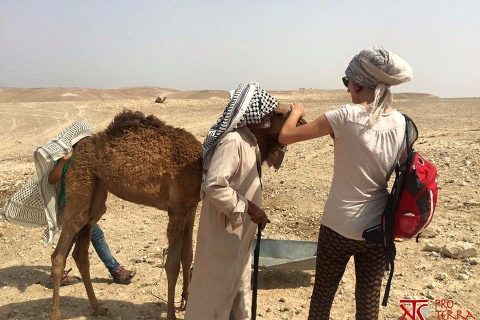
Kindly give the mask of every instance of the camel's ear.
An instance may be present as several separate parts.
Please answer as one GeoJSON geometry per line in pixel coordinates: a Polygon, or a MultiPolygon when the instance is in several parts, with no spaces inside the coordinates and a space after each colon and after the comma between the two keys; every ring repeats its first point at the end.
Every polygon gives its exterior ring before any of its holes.
{"type": "Polygon", "coordinates": [[[284,103],[279,103],[277,107],[274,111],[276,113],[285,115],[285,114],[289,113],[291,108],[290,105],[288,105],[284,103]]]}

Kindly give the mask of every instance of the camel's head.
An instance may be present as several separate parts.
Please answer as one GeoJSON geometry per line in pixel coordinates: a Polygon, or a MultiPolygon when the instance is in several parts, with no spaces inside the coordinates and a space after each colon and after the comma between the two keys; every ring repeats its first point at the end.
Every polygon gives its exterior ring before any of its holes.
{"type": "MultiPolygon", "coordinates": [[[[260,151],[262,163],[266,161],[269,166],[273,167],[277,170],[281,167],[286,150],[286,146],[279,143],[278,138],[281,130],[290,113],[290,105],[280,104],[274,111],[269,114],[261,124],[255,125],[250,125],[249,127],[253,134],[256,136],[260,151]]],[[[297,126],[305,124],[307,122],[302,118],[297,122],[297,126]]]]}

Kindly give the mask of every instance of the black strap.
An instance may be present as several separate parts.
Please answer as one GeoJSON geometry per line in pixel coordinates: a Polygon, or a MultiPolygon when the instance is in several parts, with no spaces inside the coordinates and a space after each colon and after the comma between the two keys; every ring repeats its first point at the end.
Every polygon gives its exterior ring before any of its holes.
{"type": "Polygon", "coordinates": [[[387,306],[392,281],[394,273],[394,264],[396,253],[396,249],[394,241],[395,212],[398,205],[398,201],[401,196],[400,193],[403,187],[404,182],[404,177],[402,174],[408,169],[413,157],[413,148],[411,143],[410,145],[409,130],[409,126],[413,125],[415,130],[417,130],[412,120],[407,115],[403,114],[405,121],[405,145],[407,153],[407,157],[404,163],[400,165],[397,164],[395,170],[395,179],[384,214],[385,216],[384,244],[385,254],[385,264],[386,270],[390,273],[385,288],[384,297],[382,303],[383,306],[387,306]]]}
{"type": "Polygon", "coordinates": [[[393,250],[390,252],[386,254],[386,268],[388,272],[389,270],[389,276],[386,284],[385,289],[384,295],[382,303],[383,306],[387,306],[389,296],[391,287],[391,285],[394,273],[394,261],[396,253],[395,247],[393,243],[393,250]]]}
{"type": "Polygon", "coordinates": [[[256,245],[254,251],[254,266],[252,284],[252,301],[251,318],[252,320],[256,320],[257,300],[258,275],[259,257],[260,252],[261,232],[261,226],[260,224],[258,225],[257,238],[256,245]]]}

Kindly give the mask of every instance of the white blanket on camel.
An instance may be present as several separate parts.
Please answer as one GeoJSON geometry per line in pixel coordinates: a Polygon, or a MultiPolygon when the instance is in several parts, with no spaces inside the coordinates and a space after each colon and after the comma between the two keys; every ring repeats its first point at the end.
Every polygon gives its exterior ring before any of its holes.
{"type": "Polygon", "coordinates": [[[51,185],[48,181],[48,175],[54,167],[56,161],[69,153],[72,149],[73,145],[83,138],[92,135],[92,128],[86,121],[76,121],[62,132],[55,138],[44,145],[36,149],[34,153],[34,159],[37,175],[28,181],[16,192],[11,197],[0,211],[0,218],[20,225],[32,227],[47,226],[43,234],[43,241],[46,246],[53,241],[55,235],[59,230],[60,221],[57,198],[59,185],[51,185]]]}

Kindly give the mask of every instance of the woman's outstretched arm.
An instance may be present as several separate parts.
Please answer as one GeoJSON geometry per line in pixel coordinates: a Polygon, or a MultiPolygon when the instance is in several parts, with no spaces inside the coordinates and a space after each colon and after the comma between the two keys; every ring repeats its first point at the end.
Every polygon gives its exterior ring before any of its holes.
{"type": "Polygon", "coordinates": [[[292,143],[311,139],[323,136],[329,134],[333,136],[333,130],[324,114],[313,121],[301,126],[296,127],[297,121],[305,114],[305,109],[303,105],[295,102],[291,107],[291,112],[289,117],[282,128],[279,137],[279,142],[284,145],[287,145],[292,143]]]}

